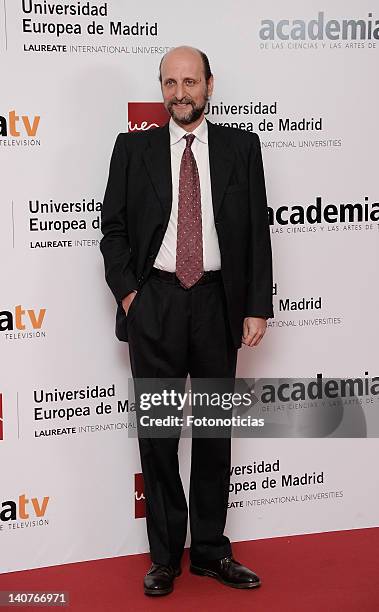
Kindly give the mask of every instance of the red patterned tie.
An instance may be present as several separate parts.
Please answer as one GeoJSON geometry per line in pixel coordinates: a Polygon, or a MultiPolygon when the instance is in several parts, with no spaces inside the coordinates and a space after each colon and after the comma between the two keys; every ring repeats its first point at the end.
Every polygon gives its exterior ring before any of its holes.
{"type": "Polygon", "coordinates": [[[177,229],[176,268],[176,275],[184,287],[188,288],[195,284],[204,273],[203,262],[202,226],[201,209],[201,196],[199,175],[196,162],[191,148],[195,135],[188,134],[184,137],[186,141],[186,147],[183,153],[180,166],[178,212],[177,229]]]}

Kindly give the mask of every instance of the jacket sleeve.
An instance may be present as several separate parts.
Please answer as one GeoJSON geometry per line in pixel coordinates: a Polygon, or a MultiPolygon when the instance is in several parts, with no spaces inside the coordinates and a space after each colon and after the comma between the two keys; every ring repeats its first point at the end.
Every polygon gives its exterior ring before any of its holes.
{"type": "Polygon", "coordinates": [[[106,187],[101,215],[101,231],[103,236],[100,242],[100,249],[104,258],[105,278],[117,302],[121,301],[125,296],[137,288],[137,282],[132,268],[131,251],[128,232],[127,219],[127,205],[126,196],[128,159],[124,133],[120,133],[116,139],[111,158],[108,179],[106,187]]]}
{"type": "Polygon", "coordinates": [[[254,133],[255,142],[251,148],[249,163],[249,193],[250,215],[250,242],[248,267],[249,271],[245,317],[255,317],[270,318],[274,317],[272,296],[273,286],[272,254],[264,172],[260,140],[258,134],[254,133]]]}

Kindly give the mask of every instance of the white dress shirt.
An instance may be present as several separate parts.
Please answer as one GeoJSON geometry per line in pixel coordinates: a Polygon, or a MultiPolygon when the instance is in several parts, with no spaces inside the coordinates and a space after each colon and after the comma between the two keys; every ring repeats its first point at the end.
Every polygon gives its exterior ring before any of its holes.
{"type": "MultiPolygon", "coordinates": [[[[205,118],[192,133],[196,136],[191,147],[197,164],[200,182],[202,222],[203,256],[203,262],[204,270],[221,270],[221,259],[217,233],[215,228],[212,199],[209,162],[208,141],[208,126],[205,118]]],[[[176,272],[176,254],[179,184],[180,164],[186,144],[184,136],[189,133],[176,124],[171,117],[169,124],[172,180],[172,207],[168,225],[159,251],[153,266],[170,272],[176,272]]]]}

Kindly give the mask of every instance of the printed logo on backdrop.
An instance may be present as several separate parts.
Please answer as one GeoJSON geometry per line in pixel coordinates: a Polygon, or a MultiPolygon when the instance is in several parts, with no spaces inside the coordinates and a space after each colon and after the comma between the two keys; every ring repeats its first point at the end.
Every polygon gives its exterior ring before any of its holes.
{"type": "MultiPolygon", "coordinates": [[[[23,438],[33,438],[42,441],[47,438],[68,437],[76,437],[87,434],[106,434],[116,431],[127,434],[136,427],[135,423],[129,415],[135,411],[135,401],[117,393],[115,383],[108,386],[89,385],[78,388],[65,389],[56,387],[52,389],[40,388],[25,392],[23,388],[17,395],[17,419],[24,417],[24,422],[19,423],[23,438]]],[[[0,440],[4,440],[4,394],[0,392],[0,440]]]]}
{"type": "Polygon", "coordinates": [[[169,119],[169,115],[162,102],[128,102],[128,132],[144,131],[165,125],[169,119]]]}
{"type": "Polygon", "coordinates": [[[4,426],[3,407],[3,396],[1,392],[0,394],[0,441],[3,441],[4,439],[4,426]]]}
{"type": "Polygon", "coordinates": [[[316,49],[327,50],[350,49],[354,50],[365,49],[377,49],[379,38],[379,22],[371,11],[366,15],[362,15],[337,19],[323,11],[319,11],[314,17],[309,19],[299,18],[286,18],[275,20],[265,18],[261,20],[258,32],[259,44],[260,49],[267,50],[281,50],[285,49],[300,50],[316,49]]]}
{"type": "Polygon", "coordinates": [[[267,206],[272,235],[290,235],[323,233],[332,237],[337,233],[350,234],[357,232],[379,232],[379,203],[366,195],[360,198],[341,201],[331,201],[325,196],[318,195],[306,202],[295,202],[280,204],[275,207],[267,206]]]}
{"type": "MultiPolygon", "coordinates": [[[[326,116],[316,114],[307,116],[291,114],[293,104],[289,105],[290,111],[280,110],[280,100],[249,100],[235,101],[231,100],[227,102],[222,100],[218,102],[208,102],[205,109],[205,114],[212,122],[222,126],[241,129],[251,132],[255,132],[261,135],[262,148],[294,150],[301,148],[303,152],[315,149],[340,148],[343,140],[337,135],[330,133],[326,116]]],[[[285,106],[284,100],[281,106],[285,106]]]]}
{"type": "Polygon", "coordinates": [[[138,14],[130,15],[130,3],[118,3],[89,1],[75,1],[68,4],[52,1],[17,0],[16,12],[11,19],[17,23],[13,31],[5,25],[11,20],[7,18],[7,9],[15,10],[13,0],[3,0],[1,10],[4,14],[4,31],[2,35],[2,45],[5,50],[22,48],[23,52],[36,53],[114,54],[133,55],[150,54],[164,54],[171,48],[160,39],[160,24],[153,15],[149,18],[141,18],[138,14]]]}
{"type": "MultiPolygon", "coordinates": [[[[27,202],[27,211],[22,216],[23,229],[27,246],[32,249],[58,248],[83,248],[94,247],[98,248],[99,244],[98,231],[100,227],[100,219],[102,203],[95,198],[82,197],[76,200],[34,199],[27,202]],[[28,226],[24,224],[27,218],[28,226]]],[[[22,233],[18,230],[17,234],[22,233]]],[[[17,223],[17,214],[15,218],[17,223]]]]}
{"type": "Polygon", "coordinates": [[[41,116],[29,113],[22,114],[14,108],[0,114],[0,148],[9,147],[17,148],[22,147],[29,147],[40,146],[41,142],[38,136],[41,116]]]}
{"type": "Polygon", "coordinates": [[[9,499],[1,502],[0,509],[0,533],[6,531],[37,527],[43,527],[49,525],[49,519],[46,515],[50,498],[49,496],[39,497],[29,497],[25,493],[19,495],[18,499],[9,499]]]}
{"type": "MultiPolygon", "coordinates": [[[[243,465],[235,465],[231,467],[228,508],[234,510],[247,509],[252,512],[256,510],[263,511],[267,508],[277,505],[297,505],[303,503],[307,505],[319,502],[336,505],[341,502],[344,496],[344,491],[335,487],[334,478],[332,487],[328,482],[328,472],[319,467],[315,469],[308,469],[304,465],[301,471],[294,472],[284,469],[282,458],[277,458],[271,461],[259,460],[243,465]]],[[[321,467],[322,461],[318,461],[321,467]]]]}
{"type": "Polygon", "coordinates": [[[307,295],[293,296],[283,295],[278,289],[278,283],[274,283],[272,295],[273,294],[275,317],[268,321],[268,327],[295,327],[306,328],[318,326],[335,326],[342,325],[344,321],[340,313],[331,314],[328,309],[327,298],[323,295],[307,295]]]}
{"type": "Polygon", "coordinates": [[[135,492],[134,490],[135,504],[135,518],[142,518],[146,517],[146,504],[144,492],[144,482],[142,473],[136,473],[134,476],[134,484],[135,492]]]}
{"type": "Polygon", "coordinates": [[[35,307],[31,308],[24,307],[21,303],[15,306],[10,310],[0,310],[0,339],[11,340],[21,340],[40,339],[46,337],[45,322],[46,308],[35,307]]]}
{"type": "Polygon", "coordinates": [[[11,228],[10,234],[13,248],[42,249],[78,248],[99,247],[98,231],[100,226],[100,218],[102,206],[102,202],[93,197],[83,197],[76,200],[34,198],[20,202],[13,200],[10,204],[11,212],[10,216],[11,228]]]}
{"type": "Polygon", "coordinates": [[[115,383],[108,386],[90,385],[77,388],[43,388],[33,389],[26,398],[20,397],[20,414],[26,413],[22,408],[24,402],[33,415],[32,422],[25,423],[23,427],[24,436],[36,438],[43,443],[44,439],[56,437],[75,437],[84,435],[99,434],[106,435],[115,431],[128,434],[128,429],[134,429],[136,425],[129,419],[129,414],[135,410],[134,402],[117,393],[115,383]]]}

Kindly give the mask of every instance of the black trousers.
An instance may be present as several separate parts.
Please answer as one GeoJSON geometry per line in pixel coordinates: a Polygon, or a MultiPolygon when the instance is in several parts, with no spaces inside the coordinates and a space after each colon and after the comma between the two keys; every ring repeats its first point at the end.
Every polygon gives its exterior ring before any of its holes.
{"type": "MultiPolygon", "coordinates": [[[[130,360],[133,378],[186,378],[188,374],[193,378],[213,377],[234,379],[236,370],[237,350],[233,343],[227,317],[225,295],[221,279],[184,289],[181,285],[151,274],[136,295],[127,316],[130,360]]],[[[188,509],[179,471],[178,454],[179,436],[172,438],[139,438],[139,444],[145,488],[147,528],[152,562],[179,566],[186,539],[188,509]]],[[[230,436],[223,438],[192,438],[189,508],[191,537],[190,557],[193,561],[210,560],[221,558],[231,553],[230,541],[223,533],[226,521],[229,487],[231,455],[231,441],[230,436]]]]}

